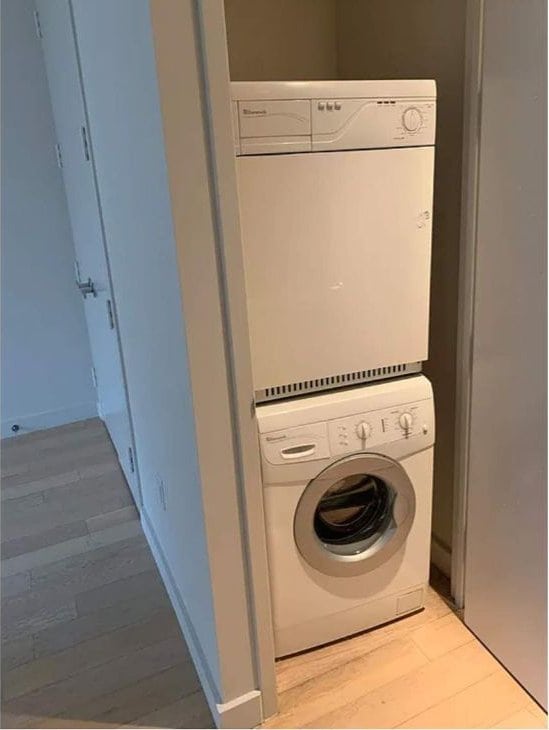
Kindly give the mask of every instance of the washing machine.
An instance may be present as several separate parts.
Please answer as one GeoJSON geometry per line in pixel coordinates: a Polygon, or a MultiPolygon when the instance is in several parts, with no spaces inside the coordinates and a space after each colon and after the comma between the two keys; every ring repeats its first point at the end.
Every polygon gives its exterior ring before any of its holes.
{"type": "Polygon", "coordinates": [[[429,573],[433,456],[435,432],[433,395],[429,380],[420,375],[260,406],[257,410],[261,455],[268,552],[273,609],[276,656],[284,656],[374,627],[423,608],[429,573]]]}

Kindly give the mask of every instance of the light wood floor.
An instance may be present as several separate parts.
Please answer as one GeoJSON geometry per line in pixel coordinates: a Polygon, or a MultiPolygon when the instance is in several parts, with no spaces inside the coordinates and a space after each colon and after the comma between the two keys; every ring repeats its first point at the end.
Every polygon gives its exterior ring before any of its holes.
{"type": "Polygon", "coordinates": [[[397,727],[420,728],[547,728],[547,718],[529,696],[488,652],[464,625],[435,590],[430,590],[424,611],[379,628],[321,648],[281,660],[277,664],[277,679],[279,695],[279,714],[263,724],[268,728],[389,728],[397,727]]]}
{"type": "Polygon", "coordinates": [[[187,649],[139,523],[137,513],[105,429],[97,419],[5,440],[2,444],[2,727],[93,727],[132,726],[213,728],[213,723],[187,649]]]}
{"type": "MultiPolygon", "coordinates": [[[[140,527],[129,492],[102,424],[94,420],[11,439],[2,443],[2,667],[3,727],[213,727],[213,723],[174,615],[140,527]]],[[[373,631],[276,663],[281,712],[264,727],[407,727],[424,728],[477,727],[533,728],[547,726],[544,714],[463,625],[433,589],[423,612],[373,631]]]]}

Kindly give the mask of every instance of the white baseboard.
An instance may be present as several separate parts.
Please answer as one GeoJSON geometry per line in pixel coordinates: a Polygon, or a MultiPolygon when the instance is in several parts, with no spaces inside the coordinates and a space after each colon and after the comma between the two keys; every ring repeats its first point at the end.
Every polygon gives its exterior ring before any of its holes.
{"type": "Polygon", "coordinates": [[[13,418],[2,420],[1,425],[1,438],[13,437],[39,430],[47,429],[90,418],[97,417],[98,413],[97,404],[94,402],[88,402],[68,407],[61,409],[20,416],[14,416],[13,418]],[[19,426],[19,430],[15,432],[12,431],[12,427],[15,423],[19,426]]]}
{"type": "Polygon", "coordinates": [[[449,578],[451,578],[451,565],[452,561],[451,556],[451,550],[434,536],[431,537],[431,562],[445,575],[449,578]]]}
{"type": "Polygon", "coordinates": [[[141,520],[144,532],[163,580],[191,655],[215,723],[217,728],[254,728],[262,722],[261,698],[261,692],[257,689],[225,703],[219,701],[219,692],[201,647],[187,608],[174,580],[151,521],[142,505],[141,514],[141,520]]]}
{"type": "Polygon", "coordinates": [[[227,703],[217,704],[217,711],[220,718],[219,728],[254,728],[262,722],[261,709],[261,692],[258,690],[254,690],[227,703]]]}

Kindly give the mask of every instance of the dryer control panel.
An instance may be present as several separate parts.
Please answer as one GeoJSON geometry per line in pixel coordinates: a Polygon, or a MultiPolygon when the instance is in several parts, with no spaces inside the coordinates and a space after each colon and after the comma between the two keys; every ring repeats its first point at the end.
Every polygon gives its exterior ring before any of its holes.
{"type": "Polygon", "coordinates": [[[434,100],[424,99],[340,99],[336,101],[324,100],[314,100],[312,104],[312,151],[328,151],[352,149],[369,149],[389,147],[428,146],[435,143],[436,104],[434,100]]]}
{"type": "Polygon", "coordinates": [[[339,99],[254,100],[234,102],[233,117],[237,155],[280,154],[299,152],[315,152],[345,150],[375,149],[388,147],[431,146],[435,143],[436,103],[433,99],[372,99],[343,98],[339,99]]]}
{"type": "Polygon", "coordinates": [[[435,144],[436,114],[436,88],[434,80],[401,80],[306,82],[232,82],[234,141],[237,155],[262,155],[326,151],[431,146],[435,144]]]}

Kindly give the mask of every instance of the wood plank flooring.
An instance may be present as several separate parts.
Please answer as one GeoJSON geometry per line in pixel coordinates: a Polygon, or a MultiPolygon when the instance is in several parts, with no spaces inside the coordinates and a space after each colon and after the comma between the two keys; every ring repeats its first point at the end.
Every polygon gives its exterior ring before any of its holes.
{"type": "Polygon", "coordinates": [[[140,526],[137,512],[102,422],[95,419],[2,441],[2,727],[115,727],[124,726],[213,728],[213,722],[174,614],[140,526]]]}
{"type": "MultiPolygon", "coordinates": [[[[517,728],[547,728],[547,717],[529,696],[488,652],[452,611],[447,602],[431,587],[424,611],[340,642],[277,661],[277,680],[279,695],[279,714],[264,723],[265,728],[485,728],[494,727],[517,728]]],[[[444,594],[442,582],[438,577],[433,583],[444,594]]]]}
{"type": "MultiPolygon", "coordinates": [[[[137,514],[104,427],[97,419],[6,440],[2,445],[2,727],[55,728],[116,727],[213,727],[213,722],[177,622],[137,518],[137,514]]],[[[264,724],[268,728],[306,727],[515,728],[547,727],[547,717],[462,624],[443,598],[444,582],[438,577],[421,613],[345,640],[276,662],[280,712],[264,724]]]]}

